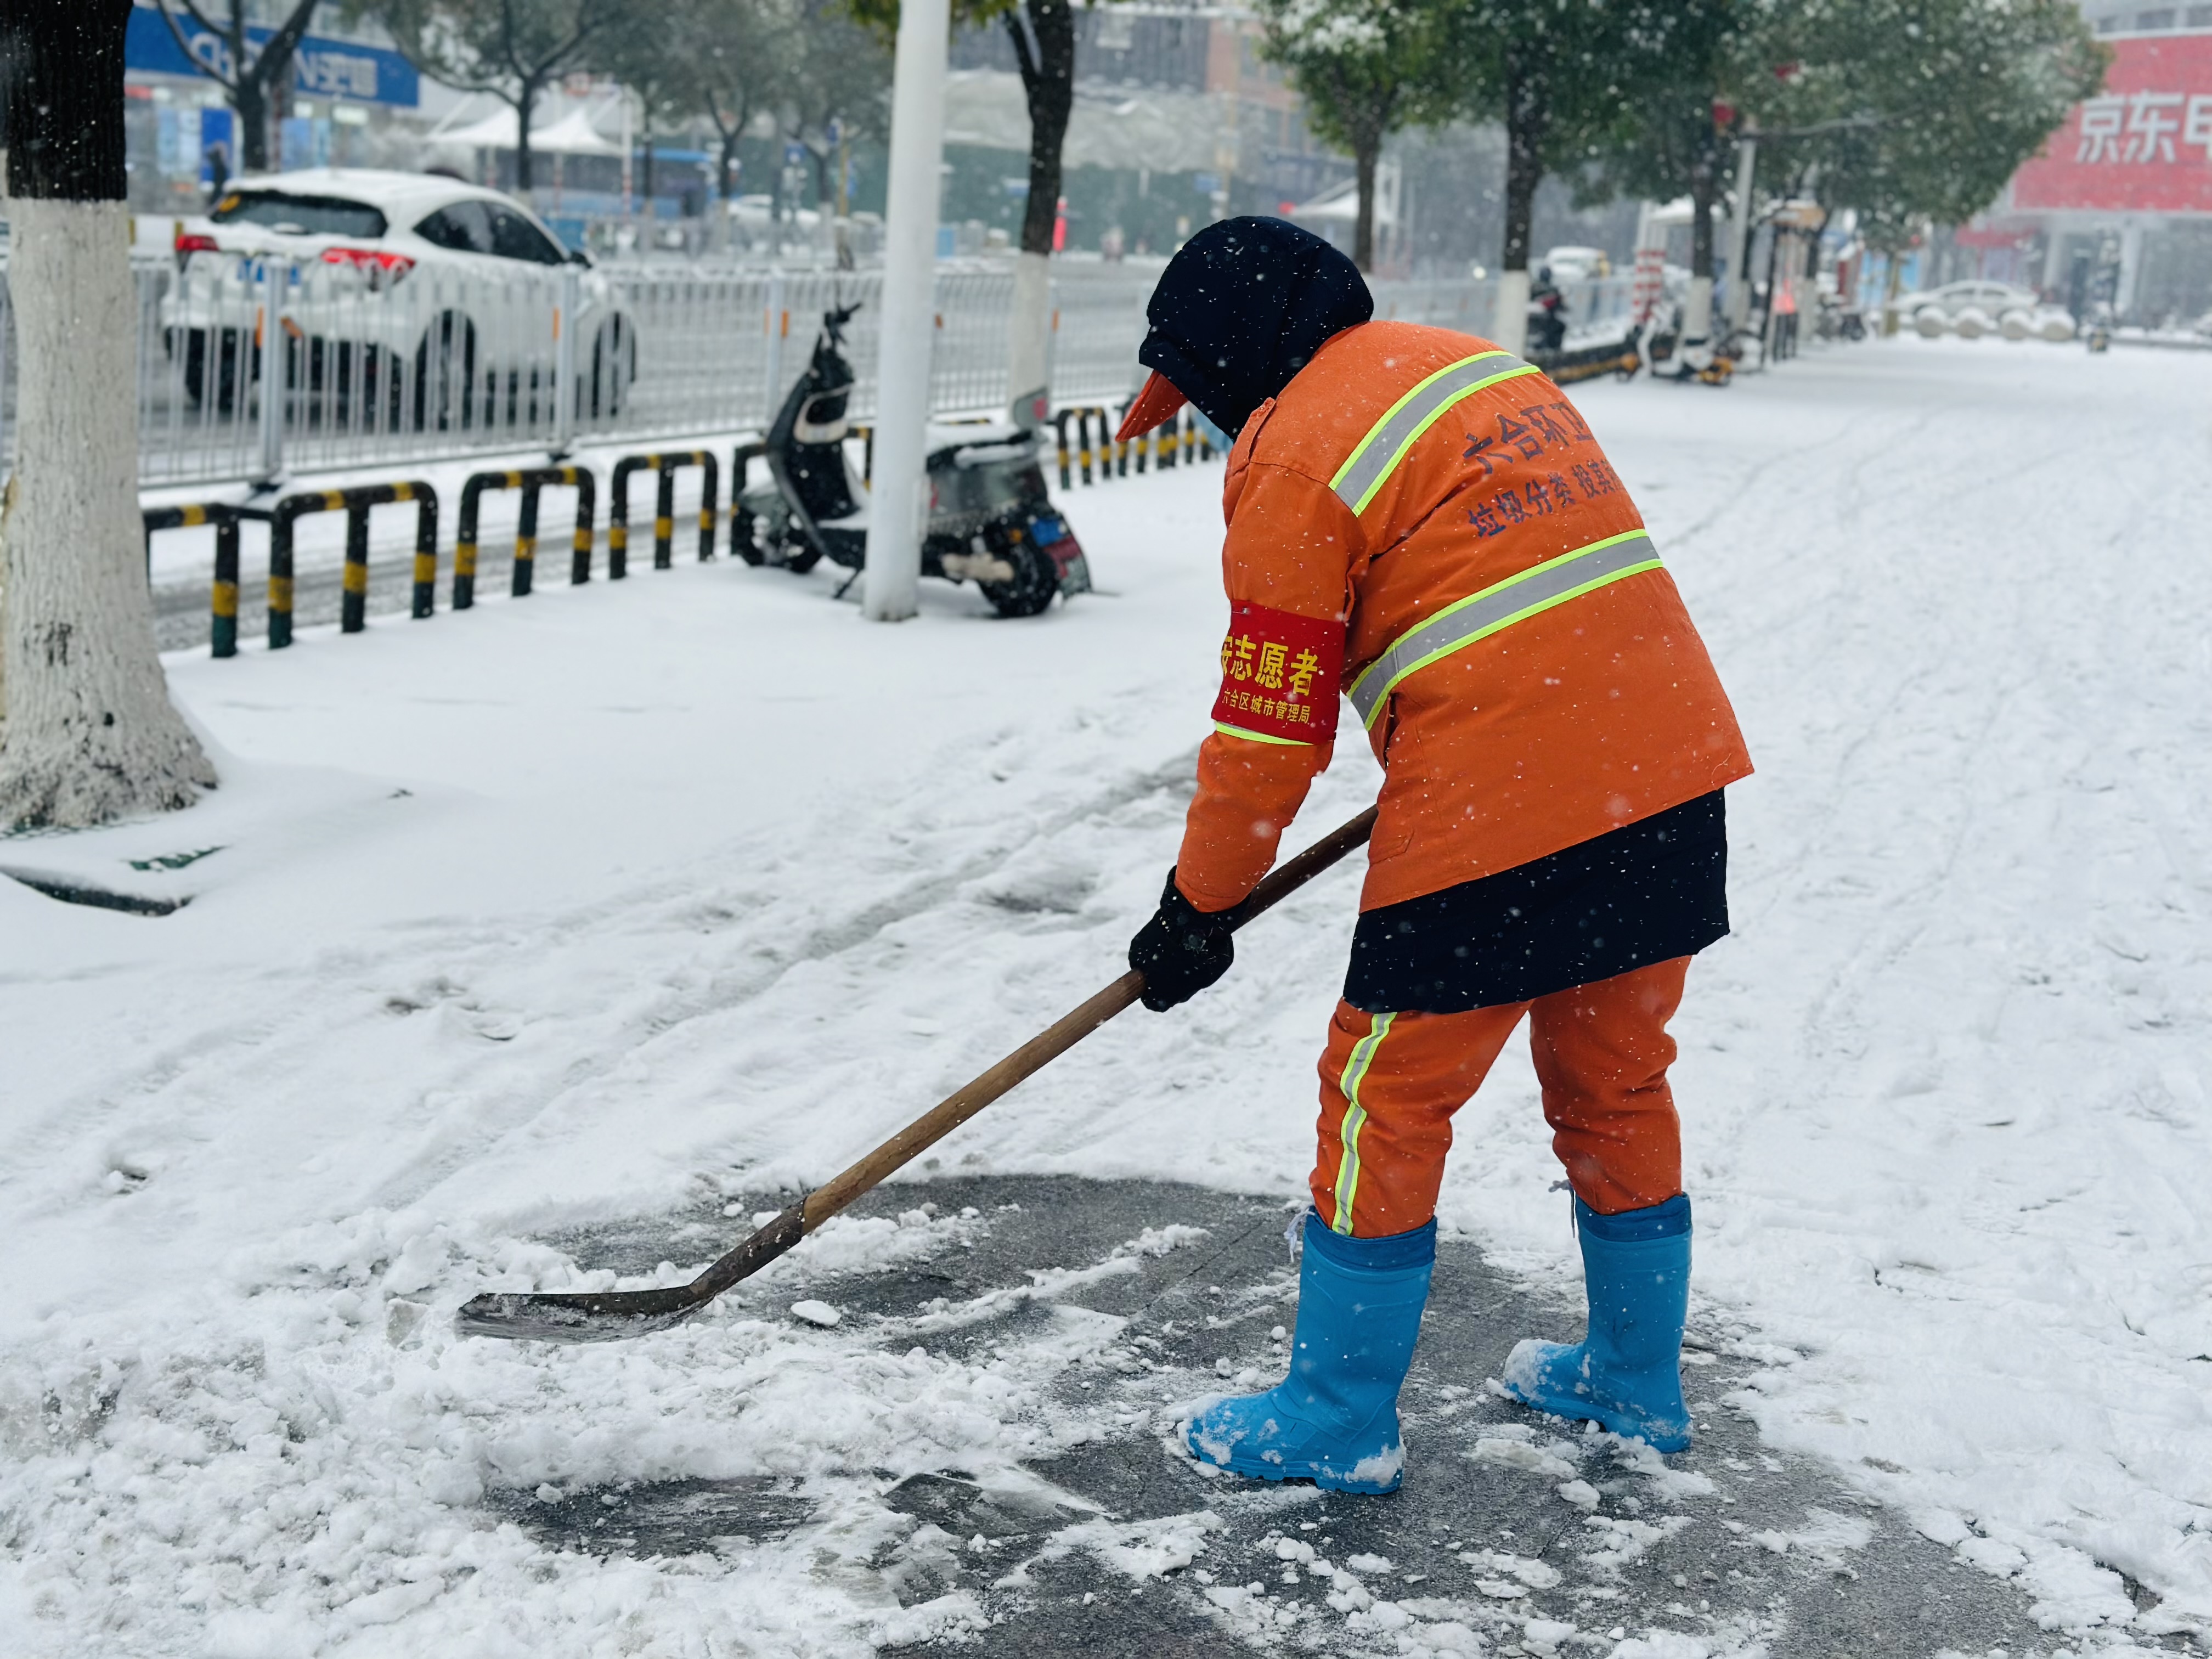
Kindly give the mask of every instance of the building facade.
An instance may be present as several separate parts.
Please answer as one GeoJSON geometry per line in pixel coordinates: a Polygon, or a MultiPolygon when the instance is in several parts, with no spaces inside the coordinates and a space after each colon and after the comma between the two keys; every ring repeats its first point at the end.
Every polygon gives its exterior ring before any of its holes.
{"type": "Polygon", "coordinates": [[[2186,326],[2212,313],[2212,3],[2143,5],[2141,0],[2087,0],[2083,13],[2113,58],[2102,93],[2076,106],[2037,157],[2021,167],[1994,208],[1954,236],[1981,274],[2033,286],[2081,316],[2105,304],[2120,321],[2151,327],[2186,326]]]}

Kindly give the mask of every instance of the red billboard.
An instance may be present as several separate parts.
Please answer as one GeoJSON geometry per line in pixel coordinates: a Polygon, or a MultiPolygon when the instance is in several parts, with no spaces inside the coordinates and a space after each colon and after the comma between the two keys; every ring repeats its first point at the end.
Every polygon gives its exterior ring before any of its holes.
{"type": "Polygon", "coordinates": [[[2185,34],[2109,41],[2115,56],[2102,94],[2075,106],[2039,156],[2022,166],[2012,181],[2012,208],[2020,210],[2064,210],[2212,213],[2212,34],[2185,34]]]}

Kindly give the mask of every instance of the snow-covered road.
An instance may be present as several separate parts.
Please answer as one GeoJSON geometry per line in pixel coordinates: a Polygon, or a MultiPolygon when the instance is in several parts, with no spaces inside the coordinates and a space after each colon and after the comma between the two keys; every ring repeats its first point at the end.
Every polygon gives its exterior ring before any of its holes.
{"type": "MultiPolygon", "coordinates": [[[[568,1281],[547,1231],[819,1179],[1112,975],[1170,860],[1218,635],[1217,466],[1075,493],[1067,502],[1106,593],[1018,624],[939,585],[915,625],[867,629],[819,577],[696,566],[224,661],[173,659],[172,685],[227,758],[225,790],[189,815],[88,836],[0,842],[0,867],[100,875],[194,900],[163,920],[70,908],[0,881],[0,1219],[11,1271],[0,1311],[0,1621],[33,1654],[277,1653],[853,1651],[910,1631],[796,1553],[745,1572],[555,1557],[476,1507],[484,1488],[613,1479],[1010,1465],[1052,1444],[1053,1425],[986,1365],[805,1364],[803,1336],[748,1315],[590,1355],[456,1343],[444,1315],[477,1288],[568,1281]],[[127,866],[219,848],[172,873],[127,866]]],[[[1735,695],[1760,773],[1730,793],[1735,935],[1700,959],[1677,1031],[1703,1297],[1775,1350],[1748,1404],[1771,1441],[1825,1457],[1982,1569],[2018,1575],[2063,1642],[2212,1627],[2212,382],[2194,356],[1898,340],[1815,355],[1729,389],[1595,384],[1576,397],[1634,492],[1735,695]]],[[[1340,975],[1356,884],[1342,871],[1254,927],[1230,981],[1175,1017],[1127,1016],[940,1148],[941,1168],[1164,1177],[1291,1194],[1310,1156],[1313,1054],[1340,975]]],[[[1572,1255],[1531,1076],[1516,1054],[1463,1115],[1443,1215],[1514,1272],[1564,1286],[1572,1255]]],[[[1372,764],[1344,751],[1291,838],[1310,839],[1372,796],[1372,764]]],[[[860,1228],[803,1247],[867,1259],[897,1242],[860,1228]]]]}

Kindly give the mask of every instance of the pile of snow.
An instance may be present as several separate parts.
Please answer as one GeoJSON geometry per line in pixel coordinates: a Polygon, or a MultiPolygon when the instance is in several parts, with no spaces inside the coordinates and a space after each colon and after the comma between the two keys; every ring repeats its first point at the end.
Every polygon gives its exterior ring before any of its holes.
{"type": "MultiPolygon", "coordinates": [[[[963,1627],[972,1599],[885,1613],[857,1588],[872,1539],[835,1533],[672,1563],[553,1553],[484,1506],[487,1494],[682,1476],[792,1475],[829,1501],[869,1470],[1004,1469],[1061,1443],[1040,1381],[795,1320],[788,1281],[700,1325],[607,1349],[552,1352],[453,1338],[450,1310],[476,1289],[611,1282],[536,1240],[572,1225],[817,1182],[1113,976],[1173,854],[1218,642],[1217,467],[1074,492],[1066,502],[1103,591],[1032,622],[996,623],[975,593],[929,585],[920,622],[869,629],[816,577],[697,565],[220,662],[179,655],[172,684],[224,767],[225,790],[191,814],[83,836],[0,842],[0,859],[153,884],[190,903],[161,920],[66,906],[0,880],[0,1218],[11,1267],[0,1319],[0,1625],[21,1652],[532,1653],[717,1638],[832,1654],[963,1627]]],[[[1641,504],[1735,696],[1760,773],[1730,793],[1735,935],[1699,961],[1677,1031],[1705,1338],[1773,1359],[1740,1399],[1775,1442],[1823,1455],[1982,1569],[2017,1577],[2068,1640],[2212,1623],[2212,1320],[2203,1214],[2212,976],[2212,708],[2203,638],[2202,381],[2182,355],[2010,354],[1872,343],[1729,388],[1598,384],[1575,390],[1641,504]],[[2160,1600],[2138,1614],[2119,1572],[2160,1600]]],[[[1340,980],[1358,881],[1348,868],[1316,883],[1244,935],[1231,978],[1175,1016],[1127,1015],[932,1152],[924,1168],[1165,1177],[1295,1195],[1310,1155],[1314,1055],[1340,980]]],[[[1573,1251],[1528,1066],[1516,1050],[1462,1116],[1443,1216],[1528,1275],[1571,1286],[1573,1251]]],[[[1374,767],[1347,742],[1292,839],[1318,835],[1372,796],[1374,767]]],[[[1094,1546],[1127,1573],[1177,1572],[1204,1542],[1200,1522],[1094,1546]]],[[[1661,1523],[1589,1517],[1588,1547],[1628,1560],[1661,1523]]],[[[916,1229],[872,1224],[817,1245],[890,1261],[916,1229]]],[[[1411,1615],[1364,1590],[1376,1640],[1411,1615]]],[[[1042,1368],[1103,1339],[1070,1325],[1042,1368]]],[[[1162,1237],[1084,1272],[1131,1272],[1162,1237]]]]}

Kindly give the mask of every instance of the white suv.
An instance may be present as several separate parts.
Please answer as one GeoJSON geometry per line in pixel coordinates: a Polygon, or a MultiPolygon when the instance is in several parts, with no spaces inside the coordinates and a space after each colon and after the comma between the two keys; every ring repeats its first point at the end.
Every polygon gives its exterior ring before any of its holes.
{"type": "Polygon", "coordinates": [[[535,216],[503,194],[441,176],[367,170],[321,168],[235,178],[207,217],[180,222],[176,243],[180,276],[161,307],[165,340],[191,401],[230,410],[243,384],[259,371],[264,303],[288,338],[286,385],[333,395],[365,420],[445,427],[507,424],[550,403],[564,294],[574,270],[576,416],[586,419],[618,413],[635,371],[635,328],[607,281],[581,252],[568,252],[535,216]]]}

